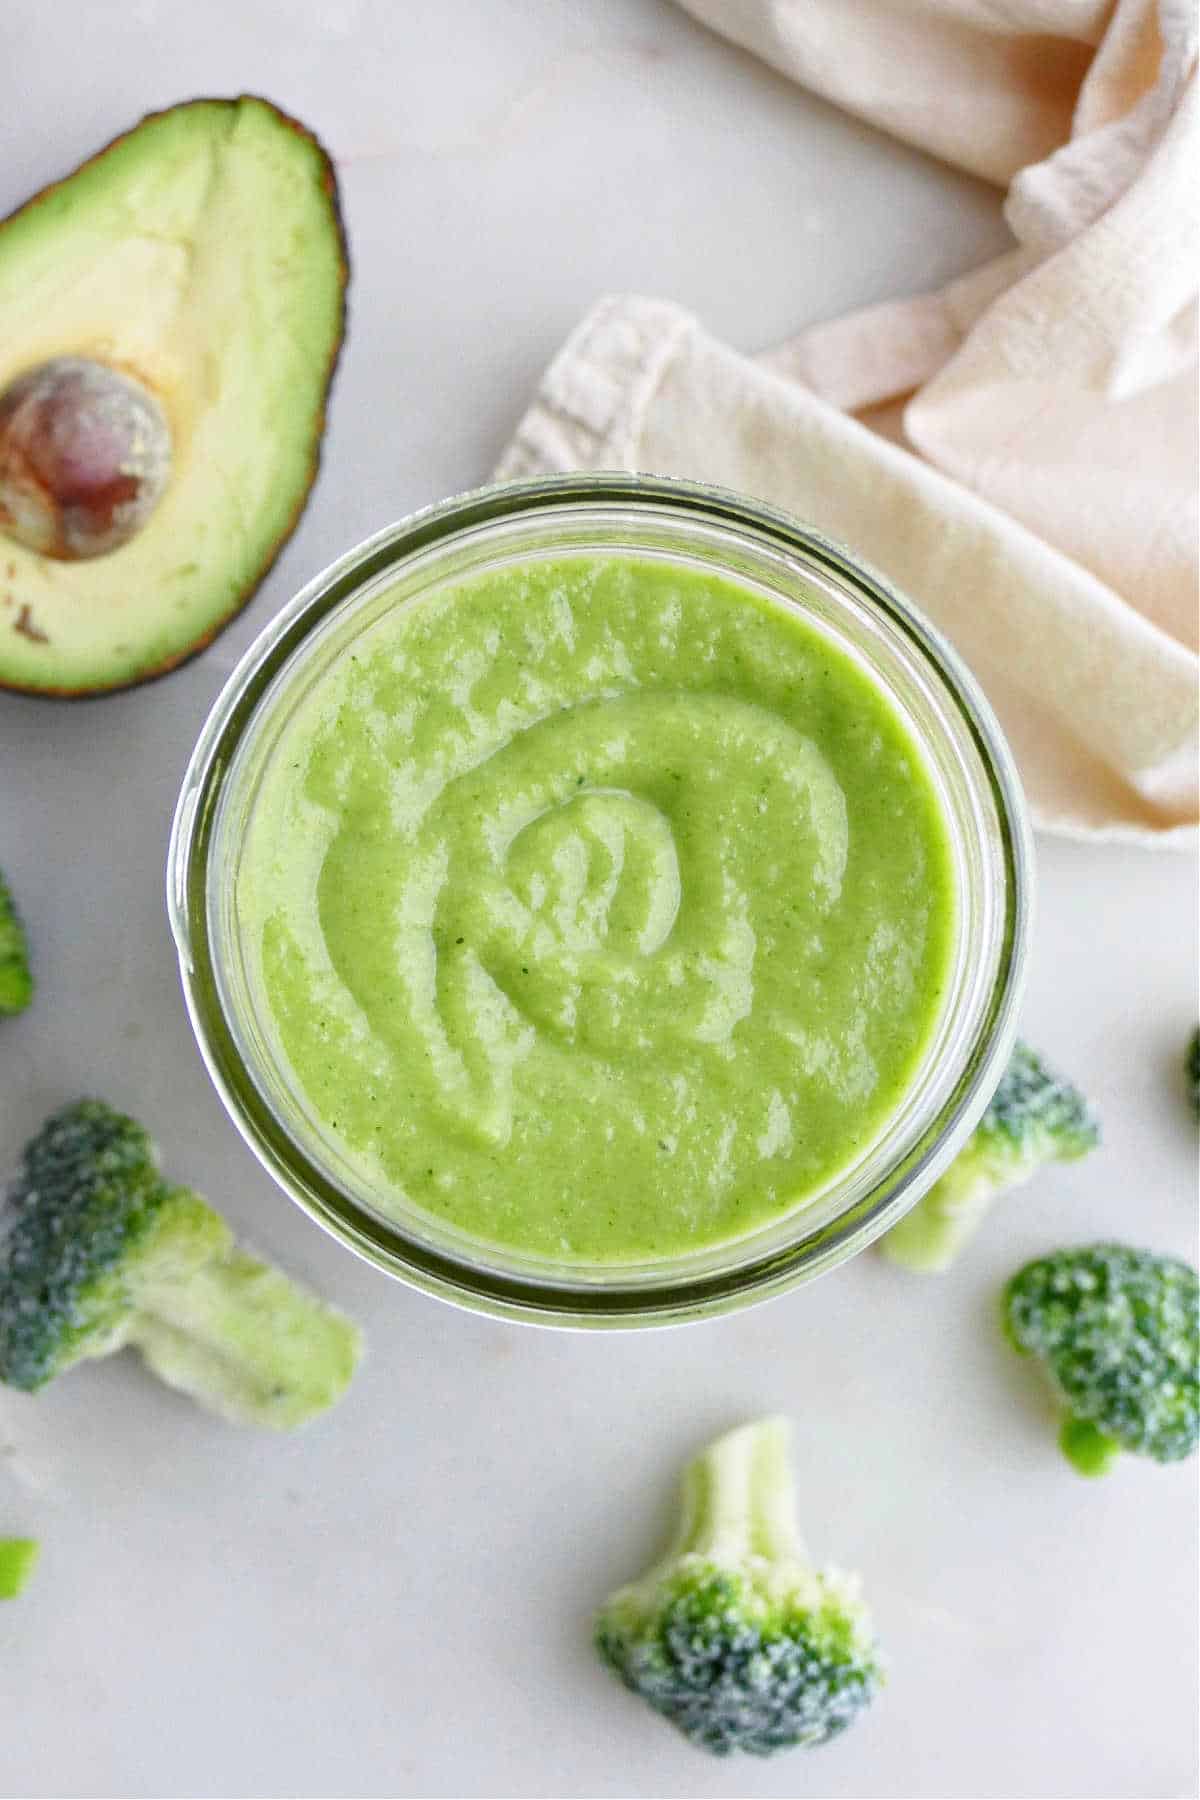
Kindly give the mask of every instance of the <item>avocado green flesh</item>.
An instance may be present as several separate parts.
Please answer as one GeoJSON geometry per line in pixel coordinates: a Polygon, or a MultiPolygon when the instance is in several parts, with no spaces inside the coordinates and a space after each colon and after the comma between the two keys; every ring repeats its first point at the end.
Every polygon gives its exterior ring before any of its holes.
{"type": "Polygon", "coordinates": [[[173,665],[209,639],[252,593],[295,522],[314,473],[326,391],[341,334],[345,275],[342,242],[328,161],[316,141],[264,101],[192,102],[152,117],[0,225],[0,291],[11,314],[0,331],[0,392],[22,372],[58,356],[81,357],[112,365],[141,382],[166,409],[173,444],[170,484],[147,523],[129,543],[87,562],[56,561],[0,536],[0,684],[44,691],[80,692],[126,685],[173,665]]]}
{"type": "Polygon", "coordinates": [[[925,762],[891,701],[857,663],[803,617],[728,580],[662,560],[576,555],[510,565],[389,610],[322,672],[282,726],[262,775],[236,874],[235,909],[260,1027],[289,1089],[385,1214],[425,1214],[473,1239],[558,1261],[609,1264],[670,1257],[736,1239],[799,1207],[863,1154],[904,1100],[942,1007],[955,930],[956,896],[944,816],[925,762]]]}

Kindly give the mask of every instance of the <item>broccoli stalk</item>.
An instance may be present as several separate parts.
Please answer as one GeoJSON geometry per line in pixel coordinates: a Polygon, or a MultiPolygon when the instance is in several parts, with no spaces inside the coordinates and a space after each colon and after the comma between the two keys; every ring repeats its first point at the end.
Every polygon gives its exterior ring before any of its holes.
{"type": "MultiPolygon", "coordinates": [[[[181,1280],[167,1277],[160,1285],[150,1281],[142,1290],[123,1336],[160,1379],[234,1421],[290,1428],[327,1409],[339,1398],[354,1370],[360,1348],[358,1334],[348,1321],[276,1269],[237,1247],[226,1231],[224,1250],[181,1280]]],[[[176,1189],[177,1200],[202,1205],[198,1197],[176,1189]]]]}
{"type": "Polygon", "coordinates": [[[594,1638],[601,1658],[622,1682],[700,1747],[722,1756],[738,1749],[763,1756],[794,1745],[820,1745],[844,1729],[871,1700],[883,1677],[878,1647],[854,1578],[811,1566],[798,1536],[790,1461],[790,1429],[786,1420],[771,1418],[744,1426],[711,1444],[685,1471],[679,1532],[667,1555],[639,1581],[614,1593],[598,1614],[594,1638]]]}
{"type": "Polygon", "coordinates": [[[1059,1446],[1078,1472],[1092,1477],[1106,1473],[1124,1450],[1163,1463],[1180,1460],[1195,1450],[1200,1434],[1200,1281],[1195,1270],[1177,1259],[1108,1242],[1059,1252],[1026,1264],[1008,1283],[1003,1296],[1003,1328],[1016,1351],[1036,1356],[1044,1365],[1066,1410],[1059,1446]]]}
{"type": "Polygon", "coordinates": [[[134,1346],[160,1378],[230,1420],[286,1429],[301,1424],[336,1401],[348,1383],[360,1353],[360,1335],[349,1321],[268,1265],[236,1247],[227,1224],[199,1195],[160,1179],[155,1148],[142,1127],[99,1101],[82,1101],[54,1115],[28,1145],[0,1217],[0,1381],[33,1391],[78,1362],[134,1346]]]}
{"type": "Polygon", "coordinates": [[[0,874],[0,1015],[11,1015],[23,1011],[31,1002],[33,987],[26,937],[9,890],[0,874]]]}
{"type": "Polygon", "coordinates": [[[22,1593],[31,1576],[39,1555],[39,1545],[37,1541],[29,1538],[0,1538],[0,1600],[15,1599],[22,1593]]]}
{"type": "Polygon", "coordinates": [[[1121,1453],[1120,1441],[1103,1431],[1091,1420],[1068,1414],[1060,1428],[1059,1444],[1063,1453],[1079,1474],[1092,1478],[1107,1473],[1121,1453]]]}
{"type": "Polygon", "coordinates": [[[975,1232],[996,1195],[1027,1182],[1047,1161],[1080,1159],[1099,1143],[1099,1125],[1083,1096],[1027,1046],[1018,1042],[1002,1079],[976,1129],[955,1160],[916,1205],[882,1240],[881,1248],[891,1261],[915,1272],[940,1272],[950,1265],[975,1232]]]}

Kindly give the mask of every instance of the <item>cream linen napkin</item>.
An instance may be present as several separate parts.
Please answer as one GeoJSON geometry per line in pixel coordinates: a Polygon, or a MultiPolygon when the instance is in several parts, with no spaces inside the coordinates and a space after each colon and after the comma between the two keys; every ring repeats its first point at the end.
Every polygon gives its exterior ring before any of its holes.
{"type": "Polygon", "coordinates": [[[1061,832],[1162,842],[1191,840],[1197,812],[1196,296],[1199,181],[1194,13],[1172,0],[853,0],[683,0],[692,12],[846,107],[968,169],[1009,184],[1006,213],[1019,247],[939,293],[870,308],[813,330],[755,360],[718,343],[683,309],[637,296],[605,299],[581,323],[551,366],[497,472],[499,478],[578,468],[637,469],[728,485],[779,505],[841,539],[907,591],[961,651],[983,684],[1015,749],[1038,824],[1061,832]]]}

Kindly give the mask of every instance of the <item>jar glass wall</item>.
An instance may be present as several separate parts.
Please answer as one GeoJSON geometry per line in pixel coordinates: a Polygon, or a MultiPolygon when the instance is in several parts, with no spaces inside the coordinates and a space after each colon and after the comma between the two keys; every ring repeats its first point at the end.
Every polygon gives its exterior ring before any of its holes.
{"type": "Polygon", "coordinates": [[[378,1267],[442,1297],[501,1316],[548,1324],[599,1326],[659,1324],[705,1316],[779,1292],[846,1259],[894,1224],[948,1165],[985,1107],[1010,1051],[1028,941],[1032,879],[1031,845],[1020,785],[993,715],[958,658],[906,600],[840,548],[795,521],[733,494],[649,478],[599,475],[555,478],[483,490],[429,510],[377,535],[316,579],[268,625],[232,675],[204,727],[185,778],[172,834],[167,893],[187,1002],[201,1051],[233,1121],[276,1182],[324,1228],[378,1267]],[[393,610],[465,579],[540,559],[575,555],[648,558],[724,576],[799,615],[857,663],[884,692],[922,753],[945,820],[957,893],[955,935],[942,1007],[902,1104],[859,1157],[818,1194],[738,1240],[637,1264],[561,1263],[479,1242],[415,1206],[382,1198],[308,1107],[282,1057],[250,972],[238,910],[236,876],[265,770],[288,722],[346,649],[393,610]]]}

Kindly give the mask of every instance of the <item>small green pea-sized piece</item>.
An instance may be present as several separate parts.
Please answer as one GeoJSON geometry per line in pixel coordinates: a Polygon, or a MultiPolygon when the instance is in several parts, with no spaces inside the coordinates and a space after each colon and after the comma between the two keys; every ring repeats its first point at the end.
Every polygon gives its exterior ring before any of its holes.
{"type": "Polygon", "coordinates": [[[1068,1415],[1060,1429],[1059,1444],[1064,1455],[1079,1473],[1090,1478],[1106,1474],[1121,1453],[1121,1444],[1103,1431],[1091,1420],[1068,1415]]]}
{"type": "Polygon", "coordinates": [[[664,1559],[638,1581],[615,1592],[599,1611],[594,1640],[602,1660],[632,1692],[665,1717],[698,1747],[721,1757],[738,1750],[762,1756],[797,1745],[819,1745],[846,1729],[874,1697],[884,1675],[879,1648],[855,1578],[811,1564],[798,1535],[790,1455],[790,1428],[786,1420],[771,1417],[742,1427],[713,1442],[685,1471],[678,1535],[664,1559]]]}
{"type": "Polygon", "coordinates": [[[1077,1160],[1096,1147],[1100,1140],[1099,1124],[1083,1094],[1024,1043],[1018,1042],[1005,1072],[979,1124],[951,1166],[880,1243],[888,1260],[915,1272],[939,1272],[949,1267],[976,1231],[996,1196],[1024,1183],[1048,1162],[1077,1160]]]}
{"type": "Polygon", "coordinates": [[[1189,1040],[1186,1051],[1184,1065],[1189,1097],[1193,1111],[1200,1120],[1200,1025],[1193,1032],[1189,1040]]]}
{"type": "Polygon", "coordinates": [[[1194,1268],[1175,1258],[1110,1242],[1060,1251],[1026,1264],[1008,1283],[1003,1294],[1003,1323],[1012,1346],[1041,1360],[1066,1411],[1059,1445],[1077,1472],[1091,1477],[1107,1473],[1123,1450],[1164,1464],[1188,1457],[1200,1442],[1200,1281],[1194,1268]]]}
{"type": "Polygon", "coordinates": [[[159,1176],[156,1150],[142,1126],[99,1101],[85,1099],[52,1116],[27,1146],[0,1213],[0,1381],[32,1392],[78,1362],[133,1346],[160,1378],[231,1421],[289,1430],[331,1407],[347,1387],[361,1353],[361,1334],[349,1320],[274,1268],[237,1247],[224,1220],[193,1190],[168,1184],[159,1176]]]}
{"type": "Polygon", "coordinates": [[[34,991],[26,935],[4,876],[0,873],[0,1015],[14,1015],[24,1010],[30,1003],[34,991]]]}
{"type": "Polygon", "coordinates": [[[19,1597],[28,1583],[38,1559],[40,1547],[38,1541],[32,1538],[0,1538],[0,1601],[19,1597]]]}

